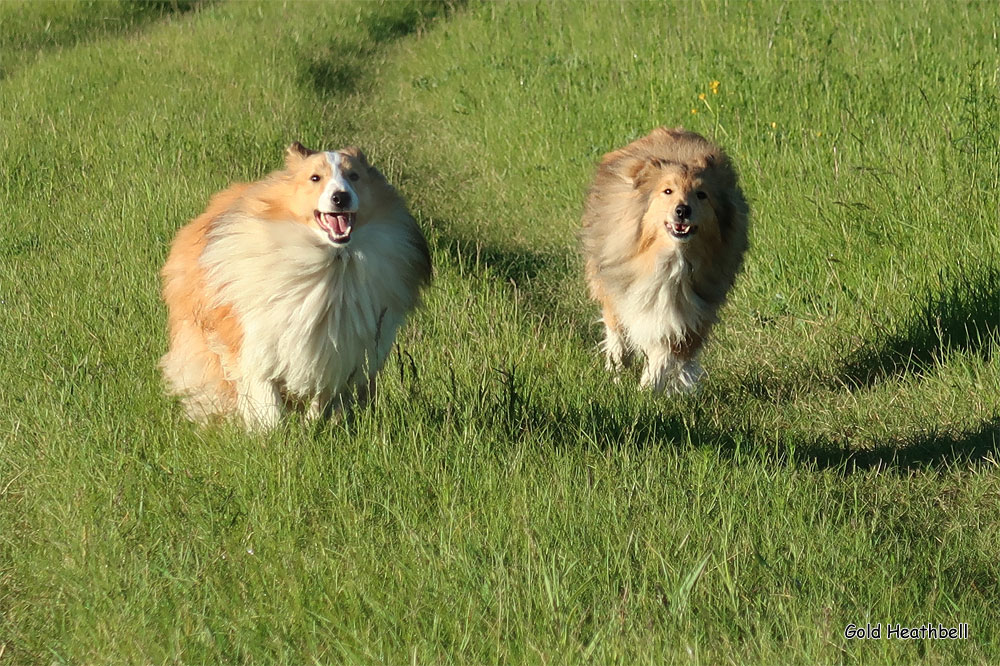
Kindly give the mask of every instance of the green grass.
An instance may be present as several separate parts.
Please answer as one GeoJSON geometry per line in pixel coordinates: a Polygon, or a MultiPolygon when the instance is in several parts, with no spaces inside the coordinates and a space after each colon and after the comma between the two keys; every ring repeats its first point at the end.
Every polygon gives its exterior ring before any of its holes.
{"type": "Polygon", "coordinates": [[[0,664],[83,663],[995,663],[1000,660],[1000,523],[1000,23],[990,3],[473,3],[25,3],[6,0],[0,11],[0,664]],[[405,194],[431,242],[437,278],[385,369],[379,401],[349,424],[310,426],[295,420],[265,437],[188,425],[163,393],[155,363],[166,346],[157,275],[173,233],[227,183],[273,169],[292,139],[317,148],[360,144],[405,194]],[[611,385],[597,357],[597,310],[586,298],[574,239],[587,183],[598,156],[664,123],[715,136],[734,158],[753,211],[752,250],[704,362],[710,375],[697,396],[664,400],[636,391],[634,376],[611,385]],[[869,622],[970,624],[968,641],[847,641],[844,627],[869,622]]]}

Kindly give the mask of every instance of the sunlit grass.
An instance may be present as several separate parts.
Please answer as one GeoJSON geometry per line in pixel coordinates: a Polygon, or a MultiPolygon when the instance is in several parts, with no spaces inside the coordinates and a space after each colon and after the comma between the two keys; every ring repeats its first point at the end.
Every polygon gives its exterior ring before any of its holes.
{"type": "Polygon", "coordinates": [[[406,3],[38,3],[0,2],[0,549],[0,663],[832,663],[993,663],[1000,657],[995,607],[1000,577],[998,451],[1000,359],[1000,143],[997,19],[987,4],[640,3],[440,4],[406,3]],[[197,430],[164,395],[155,365],[166,344],[157,275],[173,233],[221,187],[271,170],[292,139],[317,148],[359,144],[403,191],[432,243],[436,280],[385,369],[379,401],[349,424],[289,423],[267,436],[250,437],[231,427],[197,430]],[[599,156],[661,124],[685,126],[716,138],[732,154],[753,210],[752,250],[704,361],[710,376],[696,396],[667,400],[636,392],[634,376],[612,385],[597,361],[597,309],[586,301],[575,238],[585,188],[599,156]],[[970,623],[969,641],[846,641],[848,622],[970,623]]]}

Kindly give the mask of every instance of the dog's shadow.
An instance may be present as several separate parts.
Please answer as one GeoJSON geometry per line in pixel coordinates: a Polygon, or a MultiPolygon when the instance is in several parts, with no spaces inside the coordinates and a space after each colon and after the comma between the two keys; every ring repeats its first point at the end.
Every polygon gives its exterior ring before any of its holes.
{"type": "Polygon", "coordinates": [[[756,366],[728,391],[735,396],[742,395],[779,405],[814,390],[866,390],[886,381],[932,372],[936,363],[952,352],[977,356],[989,361],[1000,340],[1000,267],[985,267],[972,270],[957,271],[952,275],[939,275],[936,285],[924,288],[913,298],[915,305],[900,326],[876,321],[876,328],[881,330],[857,349],[834,361],[833,367],[816,367],[789,359],[781,371],[756,366]]]}
{"type": "Polygon", "coordinates": [[[634,448],[665,447],[711,448],[735,465],[762,464],[772,468],[793,465],[819,470],[833,470],[845,475],[875,469],[904,474],[917,469],[942,469],[957,465],[1000,459],[1000,417],[994,416],[959,431],[920,431],[897,434],[871,449],[853,449],[849,440],[822,436],[810,437],[790,436],[758,428],[746,419],[733,418],[726,430],[707,424],[712,420],[699,397],[677,397],[684,403],[670,408],[654,400],[643,403],[616,404],[614,399],[566,404],[546,391],[537,392],[531,379],[512,367],[488,372],[478,387],[460,387],[454,380],[440,391],[421,391],[412,357],[408,367],[402,356],[396,359],[403,384],[434,420],[447,421],[457,405],[472,405],[467,414],[482,430],[508,433],[511,442],[526,438],[534,442],[544,441],[556,449],[577,449],[583,442],[608,452],[634,448]]]}
{"type": "Polygon", "coordinates": [[[903,434],[885,441],[875,448],[859,450],[851,447],[849,442],[820,437],[802,439],[781,438],[746,424],[728,431],[695,425],[676,414],[665,414],[654,409],[631,413],[606,408],[596,402],[586,407],[556,411],[527,411],[522,429],[529,430],[541,427],[551,434],[556,445],[578,447],[581,435],[605,449],[612,450],[635,445],[656,446],[660,445],[710,447],[737,464],[743,464],[747,459],[773,467],[793,464],[821,470],[837,470],[845,475],[875,469],[904,473],[918,469],[941,469],[956,465],[988,461],[995,464],[1000,457],[1000,417],[994,417],[957,432],[935,431],[903,434]]]}
{"type": "Polygon", "coordinates": [[[857,388],[869,387],[887,379],[930,370],[945,352],[958,352],[977,355],[989,360],[1000,338],[1000,269],[992,266],[971,271],[965,270],[951,277],[939,275],[940,288],[927,290],[917,299],[919,304],[910,319],[898,330],[884,334],[875,344],[863,347],[846,358],[836,374],[845,385],[857,388]]]}

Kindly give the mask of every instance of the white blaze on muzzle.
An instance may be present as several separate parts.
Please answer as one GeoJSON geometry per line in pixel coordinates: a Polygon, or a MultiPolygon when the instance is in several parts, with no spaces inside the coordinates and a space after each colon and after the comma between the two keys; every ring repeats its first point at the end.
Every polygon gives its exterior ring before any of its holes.
{"type": "Polygon", "coordinates": [[[330,241],[335,244],[345,244],[349,241],[359,203],[358,193],[351,185],[345,173],[343,157],[338,152],[326,152],[325,155],[331,168],[331,175],[319,198],[314,215],[317,225],[325,231],[330,241]]]}

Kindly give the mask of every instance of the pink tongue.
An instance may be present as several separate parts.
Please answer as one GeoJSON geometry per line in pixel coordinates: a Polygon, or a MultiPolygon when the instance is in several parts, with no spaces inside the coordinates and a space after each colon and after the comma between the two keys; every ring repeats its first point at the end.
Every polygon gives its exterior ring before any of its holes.
{"type": "Polygon", "coordinates": [[[346,215],[340,215],[333,213],[323,213],[323,217],[324,221],[337,236],[342,236],[348,233],[350,229],[349,228],[346,215]]]}

